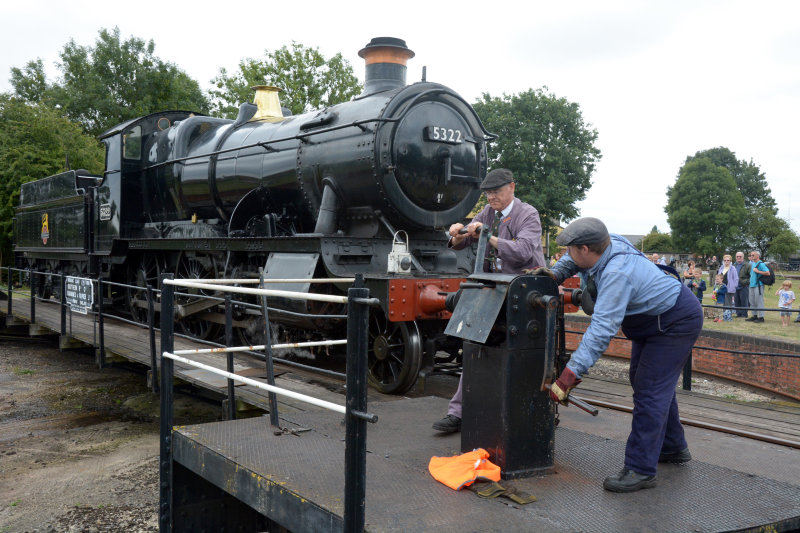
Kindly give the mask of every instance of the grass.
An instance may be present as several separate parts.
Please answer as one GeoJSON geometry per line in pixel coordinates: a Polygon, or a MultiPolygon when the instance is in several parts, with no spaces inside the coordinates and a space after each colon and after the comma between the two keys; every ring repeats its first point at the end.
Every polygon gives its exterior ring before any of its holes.
{"type": "Polygon", "coordinates": [[[22,368],[18,367],[14,367],[13,369],[13,373],[18,376],[25,375],[31,375],[35,373],[35,370],[22,368]]]}

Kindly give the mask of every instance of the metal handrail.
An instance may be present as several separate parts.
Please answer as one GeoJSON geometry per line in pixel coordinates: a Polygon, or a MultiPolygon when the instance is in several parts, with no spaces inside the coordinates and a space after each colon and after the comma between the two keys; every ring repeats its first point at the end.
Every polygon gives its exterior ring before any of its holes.
{"type": "MultiPolygon", "coordinates": [[[[202,354],[246,352],[253,350],[265,350],[267,345],[262,345],[227,347],[204,349],[195,349],[174,351],[174,355],[202,354]]],[[[340,339],[338,340],[314,341],[291,343],[273,344],[270,346],[274,349],[282,349],[306,347],[341,345],[348,343],[346,339],[340,339]]]]}
{"type": "Polygon", "coordinates": [[[307,300],[347,304],[349,299],[345,296],[341,296],[313,293],[304,293],[267,289],[258,289],[243,287],[227,287],[224,285],[205,283],[197,283],[192,281],[180,280],[173,280],[165,279],[164,283],[170,285],[202,289],[233,292],[234,293],[288,298],[293,299],[305,299],[307,300]]]}
{"type": "MultiPolygon", "coordinates": [[[[346,414],[346,406],[323,400],[286,389],[274,386],[249,378],[232,373],[186,358],[180,356],[178,350],[173,353],[163,352],[161,356],[181,362],[242,383],[264,390],[295,399],[342,414],[346,414]]],[[[374,424],[378,419],[377,415],[366,413],[354,413],[354,415],[374,424]]]]}
{"type": "MultiPolygon", "coordinates": [[[[161,326],[161,372],[160,509],[159,521],[162,531],[170,531],[172,524],[172,441],[174,360],[202,369],[227,378],[229,395],[233,389],[233,380],[268,392],[270,399],[270,422],[272,426],[278,426],[276,393],[346,415],[344,511],[344,531],[363,531],[365,520],[366,462],[366,422],[376,422],[378,417],[367,412],[367,368],[366,363],[368,316],[367,307],[380,304],[377,298],[369,298],[369,290],[363,287],[363,279],[356,279],[355,287],[351,287],[344,301],[336,297],[292,291],[277,291],[265,289],[252,289],[163,278],[161,326]],[[348,319],[347,340],[341,341],[299,343],[310,346],[338,343],[347,344],[347,395],[345,405],[340,405],[275,386],[269,337],[270,326],[266,303],[267,295],[304,300],[320,300],[320,296],[327,296],[323,301],[348,303],[348,319]],[[261,295],[264,312],[266,344],[258,347],[230,347],[208,350],[190,350],[189,353],[211,353],[228,352],[228,370],[223,370],[183,357],[174,351],[172,312],[175,286],[185,286],[232,292],[261,295]],[[268,384],[233,373],[232,352],[249,350],[254,348],[266,348],[267,374],[268,384]]],[[[226,301],[226,340],[231,338],[230,325],[231,305],[229,297],[226,301]]],[[[259,284],[264,287],[263,272],[259,284]]]]}

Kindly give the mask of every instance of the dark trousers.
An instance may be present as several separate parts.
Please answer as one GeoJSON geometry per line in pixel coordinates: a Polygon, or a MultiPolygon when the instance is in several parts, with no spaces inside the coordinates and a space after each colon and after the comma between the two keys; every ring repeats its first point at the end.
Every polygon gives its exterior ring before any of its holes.
{"type": "MultiPolygon", "coordinates": [[[[743,307],[745,308],[749,307],[749,287],[747,286],[736,289],[734,302],[736,307],[743,307]]],[[[747,317],[747,309],[743,309],[741,310],[736,310],[736,316],[741,317],[747,317]]]]}
{"type": "Polygon", "coordinates": [[[630,373],[634,405],[631,431],[626,446],[625,467],[638,473],[646,475],[655,475],[659,456],[661,452],[671,453],[684,450],[687,446],[679,416],[675,390],[677,381],[702,328],[703,315],[700,303],[687,287],[682,286],[681,293],[673,308],[659,316],[637,315],[626,317],[622,325],[623,332],[632,342],[630,373]]]}

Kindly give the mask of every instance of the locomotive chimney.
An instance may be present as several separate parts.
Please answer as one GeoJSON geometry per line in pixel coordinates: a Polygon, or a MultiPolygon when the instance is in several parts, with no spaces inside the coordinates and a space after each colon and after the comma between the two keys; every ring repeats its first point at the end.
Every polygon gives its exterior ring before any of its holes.
{"type": "Polygon", "coordinates": [[[404,40],[390,37],[375,37],[366,46],[358,52],[359,56],[365,59],[366,68],[365,81],[365,89],[362,96],[393,89],[404,87],[406,83],[407,60],[415,56],[415,53],[408,48],[404,40]]]}
{"type": "Polygon", "coordinates": [[[278,94],[282,89],[272,86],[261,85],[252,87],[255,91],[254,102],[258,108],[256,114],[249,120],[253,121],[260,120],[271,122],[276,122],[283,119],[283,115],[279,101],[278,94]]]}

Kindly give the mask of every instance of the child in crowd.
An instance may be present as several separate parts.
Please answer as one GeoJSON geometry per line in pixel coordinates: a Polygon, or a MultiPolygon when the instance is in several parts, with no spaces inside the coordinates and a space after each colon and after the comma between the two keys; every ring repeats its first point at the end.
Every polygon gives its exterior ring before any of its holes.
{"type": "Polygon", "coordinates": [[[687,278],[686,284],[690,289],[697,297],[700,302],[702,303],[703,294],[707,287],[705,281],[702,277],[702,269],[699,267],[695,267],[693,271],[693,278],[687,278]]]}
{"type": "MultiPolygon", "coordinates": [[[[725,300],[728,290],[722,275],[718,274],[715,278],[715,284],[713,288],[713,294],[712,299],[715,299],[717,305],[721,307],[725,305],[725,300]]],[[[732,320],[730,308],[723,311],[721,318],[718,314],[715,318],[714,322],[728,321],[732,320]]]]}
{"type": "Polygon", "coordinates": [[[687,276],[686,281],[686,285],[694,294],[701,303],[703,302],[703,293],[706,289],[706,280],[703,279],[703,270],[699,267],[695,267],[691,278],[687,276]]]}
{"type": "MultiPolygon", "coordinates": [[[[776,293],[779,297],[778,307],[782,309],[792,309],[792,304],[795,300],[795,295],[791,288],[792,284],[790,280],[784,280],[780,289],[776,293]]],[[[792,313],[788,311],[781,311],[780,315],[782,320],[783,327],[788,327],[792,313]]]]}

